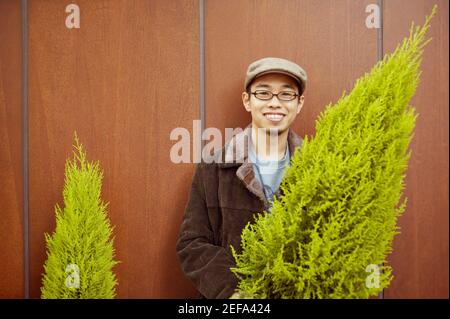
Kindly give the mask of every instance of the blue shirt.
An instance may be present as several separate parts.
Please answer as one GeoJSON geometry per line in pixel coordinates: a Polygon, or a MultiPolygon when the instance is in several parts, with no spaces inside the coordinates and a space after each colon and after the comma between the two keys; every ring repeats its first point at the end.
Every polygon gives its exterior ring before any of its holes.
{"type": "Polygon", "coordinates": [[[287,146],[284,157],[280,160],[265,160],[258,157],[255,149],[253,143],[250,143],[249,151],[248,155],[249,157],[249,161],[253,163],[253,167],[255,175],[259,179],[263,186],[264,193],[268,201],[272,201],[274,195],[278,190],[283,177],[284,171],[289,163],[290,159],[289,149],[287,146]]]}

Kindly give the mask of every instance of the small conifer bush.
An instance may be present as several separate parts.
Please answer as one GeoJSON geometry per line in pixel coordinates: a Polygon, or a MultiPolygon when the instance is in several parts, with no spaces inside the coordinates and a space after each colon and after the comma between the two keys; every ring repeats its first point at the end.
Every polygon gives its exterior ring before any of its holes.
{"type": "Polygon", "coordinates": [[[244,298],[367,298],[378,294],[392,281],[392,269],[387,263],[387,256],[392,250],[393,237],[398,233],[397,219],[405,211],[406,199],[401,200],[405,174],[410,154],[408,150],[417,115],[414,108],[408,104],[414,93],[419,82],[420,66],[424,47],[429,41],[425,37],[431,19],[437,10],[435,6],[422,27],[412,25],[409,36],[389,55],[375,65],[370,72],[357,80],[350,94],[344,94],[334,106],[328,105],[316,121],[316,135],[310,139],[306,138],[302,147],[293,154],[290,167],[286,171],[281,186],[283,195],[274,200],[270,213],[258,214],[253,224],[249,223],[243,231],[241,239],[242,252],[238,253],[235,248],[231,247],[237,266],[231,269],[239,279],[238,289],[244,298]]]}
{"type": "Polygon", "coordinates": [[[87,162],[85,151],[75,133],[74,158],[67,160],[65,167],[65,181],[63,193],[64,206],[62,210],[57,204],[55,208],[56,218],[56,231],[51,235],[45,234],[48,258],[44,266],[45,272],[43,277],[42,298],[114,298],[117,281],[112,269],[118,262],[114,260],[114,254],[112,234],[113,230],[110,224],[107,214],[107,205],[101,201],[102,174],[98,162],[87,162]]]}

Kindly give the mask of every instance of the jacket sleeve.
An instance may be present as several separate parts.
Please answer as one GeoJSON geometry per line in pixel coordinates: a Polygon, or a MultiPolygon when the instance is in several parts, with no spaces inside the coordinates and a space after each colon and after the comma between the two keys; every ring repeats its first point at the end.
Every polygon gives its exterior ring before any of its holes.
{"type": "Polygon", "coordinates": [[[233,256],[223,247],[215,245],[213,231],[211,227],[205,196],[205,189],[203,176],[205,167],[200,164],[196,168],[189,197],[184,216],[180,229],[179,236],[176,247],[177,254],[181,264],[181,267],[186,276],[191,280],[198,291],[205,297],[209,299],[218,298],[222,299],[228,298],[233,294],[237,284],[237,279],[230,269],[236,265],[233,256]]]}

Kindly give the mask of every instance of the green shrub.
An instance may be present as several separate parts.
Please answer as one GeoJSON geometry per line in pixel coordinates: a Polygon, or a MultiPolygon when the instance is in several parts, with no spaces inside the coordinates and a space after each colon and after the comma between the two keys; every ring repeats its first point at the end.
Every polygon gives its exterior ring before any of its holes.
{"type": "Polygon", "coordinates": [[[241,240],[242,252],[238,253],[233,246],[232,250],[237,264],[232,270],[239,279],[238,289],[244,297],[253,298],[366,298],[377,295],[384,288],[388,286],[392,278],[392,270],[386,259],[392,248],[393,237],[398,234],[397,219],[405,209],[406,199],[401,201],[404,179],[410,153],[408,149],[417,115],[414,109],[408,105],[418,86],[423,49],[428,42],[425,37],[431,19],[436,11],[436,6],[422,28],[411,26],[410,34],[391,55],[387,55],[373,67],[370,73],[358,79],[351,93],[343,96],[334,106],[328,105],[316,123],[316,136],[311,139],[306,138],[302,148],[295,152],[281,184],[283,195],[274,202],[270,213],[264,212],[256,217],[254,224],[248,224],[243,231],[241,240]]]}
{"type": "Polygon", "coordinates": [[[113,230],[107,217],[107,205],[101,201],[102,174],[98,163],[87,162],[85,152],[75,133],[74,156],[73,160],[67,160],[65,167],[65,182],[63,194],[65,207],[63,211],[57,204],[55,208],[56,218],[56,231],[51,235],[45,234],[48,258],[44,266],[45,272],[43,277],[42,298],[114,298],[117,281],[112,269],[118,262],[113,260],[114,254],[112,234],[113,230]]]}

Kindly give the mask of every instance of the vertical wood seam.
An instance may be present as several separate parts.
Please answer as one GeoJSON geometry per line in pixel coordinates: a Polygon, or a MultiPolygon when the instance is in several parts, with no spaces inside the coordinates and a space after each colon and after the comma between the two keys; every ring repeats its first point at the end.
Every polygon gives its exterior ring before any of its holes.
{"type": "Polygon", "coordinates": [[[21,81],[22,99],[22,151],[23,199],[23,270],[24,298],[29,299],[29,219],[29,197],[28,188],[29,178],[28,173],[29,169],[28,164],[28,5],[27,0],[21,0],[22,50],[22,62],[22,77],[21,81]]]}

